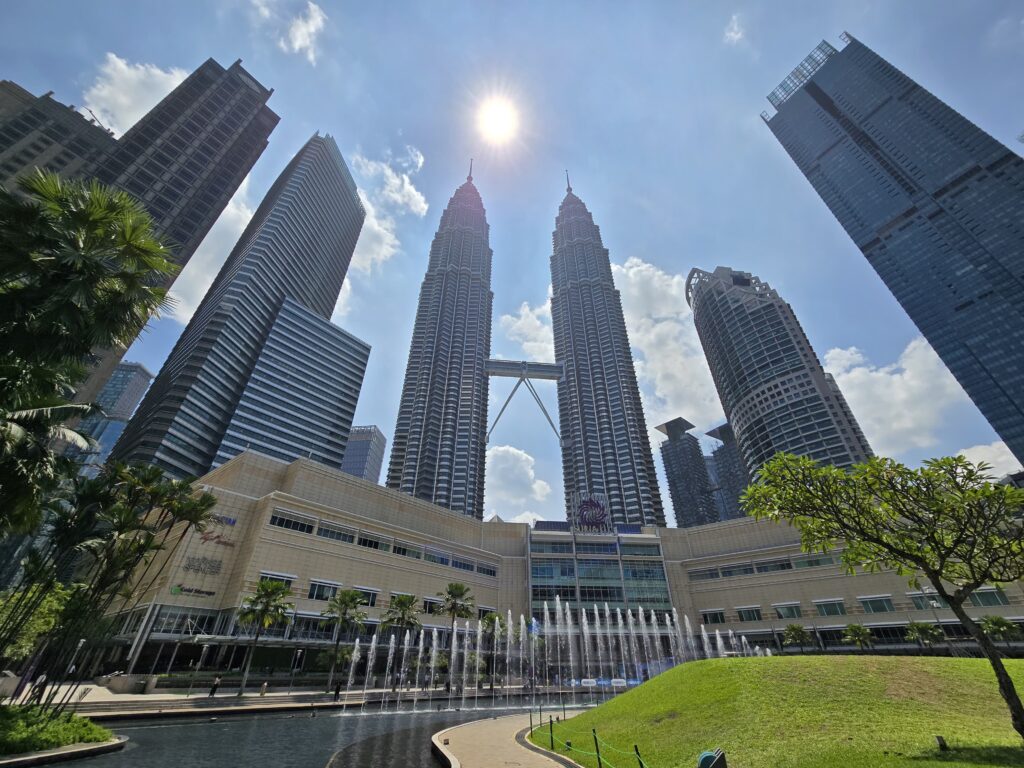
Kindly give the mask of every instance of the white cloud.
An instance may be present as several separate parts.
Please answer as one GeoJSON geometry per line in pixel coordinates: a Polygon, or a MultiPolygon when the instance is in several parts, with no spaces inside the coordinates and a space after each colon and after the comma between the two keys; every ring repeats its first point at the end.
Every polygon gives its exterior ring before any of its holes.
{"type": "Polygon", "coordinates": [[[407,144],[404,155],[396,158],[388,151],[382,160],[372,160],[357,152],[352,158],[351,165],[360,183],[359,193],[367,214],[351,263],[351,267],[363,273],[371,273],[375,267],[387,261],[400,250],[401,244],[397,234],[396,216],[411,213],[422,218],[429,211],[426,199],[415,186],[412,178],[424,165],[424,155],[416,148],[407,144]]]}
{"type": "Polygon", "coordinates": [[[988,42],[991,48],[1015,48],[1024,43],[1024,17],[1009,16],[999,19],[988,31],[988,42]]]}
{"type": "Polygon", "coordinates": [[[343,284],[336,304],[332,312],[331,321],[337,324],[341,322],[347,315],[351,308],[351,298],[352,294],[351,279],[346,279],[343,284]]]}
{"type": "Polygon", "coordinates": [[[261,20],[269,20],[272,15],[272,0],[251,0],[251,5],[261,20]]]}
{"type": "Polygon", "coordinates": [[[950,407],[968,401],[967,396],[934,351],[922,337],[917,337],[909,343],[895,363],[879,366],[872,363],[856,347],[829,350],[825,355],[825,368],[833,374],[874,451],[880,455],[893,456],[910,449],[931,447],[939,441],[936,432],[950,407]]]}
{"type": "Polygon", "coordinates": [[[740,15],[737,13],[733,13],[723,33],[723,42],[730,45],[736,45],[745,38],[745,31],[741,25],[740,20],[740,15]]]}
{"type": "Polygon", "coordinates": [[[522,302],[516,315],[502,314],[499,323],[507,338],[520,345],[527,360],[542,362],[553,362],[555,358],[551,322],[550,304],[546,302],[532,309],[528,302],[522,302]]]}
{"type": "Polygon", "coordinates": [[[983,444],[961,449],[957,453],[964,456],[974,463],[984,462],[992,466],[991,474],[997,478],[1020,471],[1022,466],[1002,441],[997,441],[990,444],[983,444]]]}
{"type": "Polygon", "coordinates": [[[721,407],[685,297],[685,275],[666,271],[633,256],[624,265],[612,264],[616,287],[620,290],[629,339],[634,351],[635,365],[652,445],[664,437],[653,430],[655,426],[677,416],[685,417],[703,431],[724,420],[721,407]]]}
{"type": "MultiPolygon", "coordinates": [[[[163,69],[155,65],[142,63],[132,64],[113,53],[108,52],[93,83],[83,94],[84,107],[92,111],[101,123],[118,135],[126,131],[165,96],[186,78],[188,71],[179,68],[163,69]]],[[[82,113],[89,117],[88,112],[83,109],[82,113]]]]}
{"type": "Polygon", "coordinates": [[[508,521],[516,517],[530,516],[533,520],[541,518],[526,507],[545,501],[551,492],[551,487],[547,482],[537,477],[535,471],[535,459],[528,453],[509,444],[489,447],[486,453],[486,469],[485,506],[489,514],[497,514],[508,521]]]}
{"type": "MultiPolygon", "coordinates": [[[[310,64],[315,66],[317,53],[317,38],[322,31],[328,18],[324,11],[316,4],[309,0],[306,6],[305,14],[299,14],[291,19],[284,37],[279,38],[278,44],[282,51],[293,53],[303,53],[310,64]]],[[[270,14],[269,8],[264,4],[257,4],[257,10],[262,19],[269,18],[270,14]]]]}
{"type": "Polygon", "coordinates": [[[414,147],[406,146],[406,156],[395,159],[387,155],[384,160],[371,160],[358,153],[352,159],[353,167],[364,179],[376,181],[377,185],[374,195],[377,200],[387,203],[400,210],[404,209],[420,217],[426,216],[428,205],[426,199],[413,183],[411,176],[421,170],[424,160],[422,153],[414,147]],[[402,170],[396,171],[395,164],[402,170]]]}
{"type": "Polygon", "coordinates": [[[173,305],[168,314],[182,324],[188,322],[209,288],[230,252],[234,247],[253,215],[254,209],[248,198],[249,192],[249,179],[247,175],[186,266],[178,276],[170,293],[173,305]]]}

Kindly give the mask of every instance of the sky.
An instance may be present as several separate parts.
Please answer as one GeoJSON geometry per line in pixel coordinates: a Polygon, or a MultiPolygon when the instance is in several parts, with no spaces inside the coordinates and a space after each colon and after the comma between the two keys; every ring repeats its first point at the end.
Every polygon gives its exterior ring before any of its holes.
{"type": "MultiPolygon", "coordinates": [[[[683,293],[688,270],[722,265],[752,272],[773,285],[792,306],[825,367],[834,373],[875,452],[916,465],[926,458],[960,452],[1010,472],[1017,464],[764,125],[765,97],[822,38],[838,46],[846,30],[1015,151],[1024,151],[1024,7],[1017,0],[796,2],[513,2],[345,2],[290,0],[71,3],[39,0],[6,6],[0,76],[65,103],[88,107],[108,127],[120,134],[209,56],[226,66],[237,60],[274,93],[269,104],[282,118],[266,150],[174,286],[174,307],[152,323],[126,357],[157,371],[274,177],[315,130],[334,136],[355,177],[368,214],[333,320],[373,346],[355,422],[377,425],[392,438],[420,283],[440,214],[474,158],[474,178],[487,210],[493,259],[493,357],[553,360],[548,299],[551,232],[565,185],[564,169],[601,228],[622,299],[666,509],[671,509],[654,426],[681,415],[705,431],[724,419],[683,293]],[[481,103],[497,94],[518,109],[521,129],[513,140],[499,148],[486,143],[474,121],[481,103]]],[[[490,438],[484,514],[510,519],[564,519],[560,455],[555,435],[528,393],[518,392],[490,438]]],[[[491,381],[491,420],[515,381],[491,381]]],[[[537,390],[558,423],[554,383],[538,382],[537,390]]]]}

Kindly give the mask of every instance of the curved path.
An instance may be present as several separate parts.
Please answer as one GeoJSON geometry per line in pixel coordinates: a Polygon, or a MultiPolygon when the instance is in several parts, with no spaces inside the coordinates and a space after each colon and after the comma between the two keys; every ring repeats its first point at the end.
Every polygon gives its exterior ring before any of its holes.
{"type": "Polygon", "coordinates": [[[519,741],[516,736],[530,727],[530,715],[526,713],[475,721],[449,728],[434,735],[433,742],[451,768],[555,768],[559,766],[576,766],[573,762],[557,757],[550,757],[519,741]]]}

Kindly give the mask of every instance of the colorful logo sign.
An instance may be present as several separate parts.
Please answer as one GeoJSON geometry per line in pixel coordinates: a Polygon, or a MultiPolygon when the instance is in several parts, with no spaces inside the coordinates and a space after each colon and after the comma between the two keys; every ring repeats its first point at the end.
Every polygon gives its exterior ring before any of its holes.
{"type": "Polygon", "coordinates": [[[575,531],[587,533],[614,533],[614,527],[607,510],[606,496],[599,494],[577,493],[574,499],[573,510],[570,521],[570,525],[575,531]]]}

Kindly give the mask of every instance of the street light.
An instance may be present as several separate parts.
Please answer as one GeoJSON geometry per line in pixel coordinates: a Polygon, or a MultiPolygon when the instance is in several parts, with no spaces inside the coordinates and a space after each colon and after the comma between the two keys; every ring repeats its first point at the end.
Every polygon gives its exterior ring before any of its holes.
{"type": "Polygon", "coordinates": [[[939,602],[937,590],[933,587],[927,586],[922,586],[922,593],[930,605],[937,628],[942,632],[951,657],[956,655],[950,638],[946,634],[937,613],[937,609],[943,606],[939,602]]]}
{"type": "Polygon", "coordinates": [[[194,682],[196,675],[203,663],[210,647],[207,643],[202,646],[201,654],[197,664],[193,668],[192,674],[190,680],[190,684],[186,696],[189,697],[193,688],[194,682]]]}

